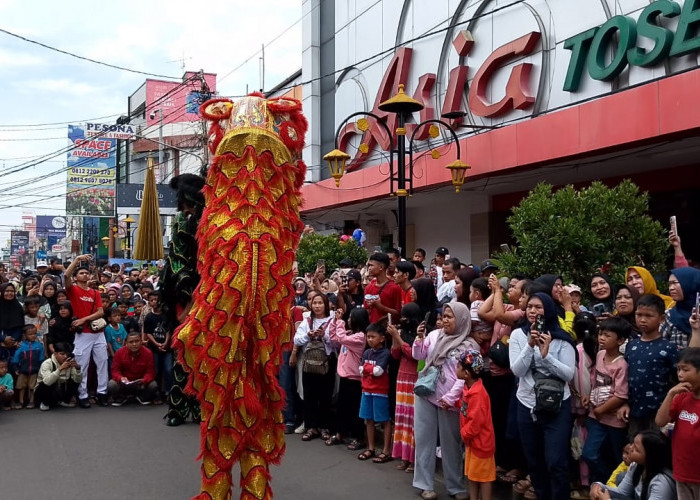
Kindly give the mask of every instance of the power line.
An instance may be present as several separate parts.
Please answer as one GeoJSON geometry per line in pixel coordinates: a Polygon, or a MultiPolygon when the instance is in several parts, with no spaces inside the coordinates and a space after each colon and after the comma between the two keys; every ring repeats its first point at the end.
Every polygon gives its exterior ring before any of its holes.
{"type": "Polygon", "coordinates": [[[40,46],[46,49],[96,64],[115,69],[148,76],[152,76],[160,78],[174,79],[178,79],[178,77],[157,74],[128,68],[93,59],[70,52],[57,48],[35,40],[30,39],[20,35],[11,32],[0,27],[0,32],[32,44],[40,46]]]}

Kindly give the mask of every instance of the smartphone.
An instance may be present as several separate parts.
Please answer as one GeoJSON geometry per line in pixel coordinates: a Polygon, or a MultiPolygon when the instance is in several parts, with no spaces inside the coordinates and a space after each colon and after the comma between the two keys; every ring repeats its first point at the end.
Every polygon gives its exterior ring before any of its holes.
{"type": "Polygon", "coordinates": [[[317,268],[320,268],[325,266],[325,259],[318,259],[317,262],[317,268]]]}
{"type": "Polygon", "coordinates": [[[601,303],[596,303],[598,304],[594,304],[592,308],[594,316],[598,317],[599,316],[606,312],[606,308],[605,304],[601,303]]]}
{"type": "Polygon", "coordinates": [[[544,317],[541,315],[537,315],[535,321],[535,325],[534,323],[535,330],[541,333],[544,333],[545,324],[544,317]]]}
{"type": "Polygon", "coordinates": [[[670,217],[670,228],[673,233],[677,236],[678,236],[677,223],[676,217],[675,215],[670,217]]]}
{"type": "Polygon", "coordinates": [[[696,294],[695,313],[696,315],[700,314],[700,292],[697,292],[696,294]]]}
{"type": "Polygon", "coordinates": [[[348,284],[349,279],[347,275],[348,274],[344,274],[342,275],[341,276],[341,284],[345,286],[349,285],[348,284]]]}
{"type": "Polygon", "coordinates": [[[148,269],[148,265],[147,263],[142,265],[142,269],[148,269]]]}

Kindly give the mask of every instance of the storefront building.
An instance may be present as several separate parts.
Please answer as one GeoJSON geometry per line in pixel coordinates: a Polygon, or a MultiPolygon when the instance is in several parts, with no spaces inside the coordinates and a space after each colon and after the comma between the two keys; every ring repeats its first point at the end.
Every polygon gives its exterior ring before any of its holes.
{"type": "MultiPolygon", "coordinates": [[[[676,214],[687,254],[700,249],[692,218],[700,209],[697,155],[700,150],[700,70],[697,63],[700,52],[700,0],[580,0],[573,2],[554,0],[407,1],[391,0],[348,0],[343,2],[304,0],[303,103],[311,124],[304,157],[310,168],[304,191],[303,219],[322,229],[346,230],[356,224],[366,231],[370,247],[397,242],[396,198],[389,198],[388,139],[374,123],[364,132],[352,122],[339,133],[339,144],[352,158],[338,189],[321,157],[334,148],[336,127],[357,110],[379,113],[393,130],[396,126],[393,115],[380,114],[378,104],[395,94],[400,83],[405,85],[406,93],[425,105],[407,124],[407,135],[418,122],[452,112],[463,112],[465,116],[446,120],[458,134],[463,160],[471,166],[461,194],[455,194],[445,165],[457,157],[451,135],[443,132],[436,138],[414,142],[413,195],[407,199],[407,254],[420,245],[431,253],[436,246],[445,246],[464,262],[478,262],[510,239],[505,217],[537,182],[584,185],[598,179],[612,185],[628,177],[650,193],[652,214],[662,221],[676,214]],[[430,153],[435,148],[441,153],[436,160],[430,153]]],[[[427,139],[427,128],[416,137],[427,139]]]]}

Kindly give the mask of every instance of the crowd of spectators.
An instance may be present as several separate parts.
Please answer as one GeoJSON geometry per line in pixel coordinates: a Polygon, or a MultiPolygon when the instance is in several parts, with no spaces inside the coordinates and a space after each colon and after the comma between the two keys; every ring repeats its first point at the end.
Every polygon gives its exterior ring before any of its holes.
{"type": "MultiPolygon", "coordinates": [[[[621,284],[599,271],[585,283],[565,283],[560,275],[503,276],[489,259],[478,265],[464,264],[439,246],[430,260],[421,248],[407,261],[395,250],[373,253],[365,263],[341,261],[339,269],[327,270],[321,261],[314,274],[294,277],[293,341],[285,353],[278,380],[286,392],[284,419],[287,434],[298,434],[303,442],[319,440],[328,446],[342,445],[357,453],[357,459],[377,464],[394,461],[425,499],[435,499],[435,472],[440,458],[444,487],[453,498],[474,498],[491,499],[493,482],[507,483],[526,498],[553,499],[583,498],[700,499],[700,469],[693,465],[693,452],[700,444],[700,270],[689,266],[675,234],[670,234],[676,262],[667,275],[668,295],[661,294],[656,280],[645,267],[629,267],[621,284]]],[[[3,410],[64,407],[119,406],[131,402],[142,405],[162,403],[173,383],[172,334],[159,307],[157,270],[95,265],[90,255],[80,255],[68,264],[39,262],[35,272],[0,268],[0,406],[3,410]]]]}
{"type": "Polygon", "coordinates": [[[651,499],[700,498],[700,469],[693,465],[693,450],[700,446],[700,320],[696,306],[700,296],[700,270],[689,266],[676,235],[670,234],[676,262],[667,275],[668,295],[662,294],[652,274],[642,266],[628,267],[623,283],[614,283],[606,273],[596,273],[585,283],[565,283],[560,275],[502,276],[492,261],[468,266],[439,246],[429,262],[423,249],[417,249],[410,260],[402,260],[396,250],[371,255],[367,263],[342,262],[340,268],[329,272],[321,262],[313,274],[295,277],[293,316],[296,328],[292,350],[286,353],[279,380],[288,394],[284,416],[287,434],[298,433],[304,442],[319,440],[329,446],[342,445],[357,452],[357,459],[381,464],[394,460],[397,469],[408,472],[423,499],[434,499],[436,462],[441,459],[443,485],[451,497],[491,499],[494,481],[510,484],[515,492],[536,499],[607,498],[651,499]]]}
{"type": "Polygon", "coordinates": [[[90,255],[80,255],[71,262],[61,263],[58,259],[37,262],[36,270],[0,269],[0,407],[4,410],[38,409],[45,412],[56,406],[90,408],[92,404],[118,406],[130,401],[143,405],[161,404],[172,386],[173,360],[170,345],[171,332],[166,331],[164,319],[158,305],[158,277],[156,268],[129,268],[115,264],[98,268],[90,255]]]}

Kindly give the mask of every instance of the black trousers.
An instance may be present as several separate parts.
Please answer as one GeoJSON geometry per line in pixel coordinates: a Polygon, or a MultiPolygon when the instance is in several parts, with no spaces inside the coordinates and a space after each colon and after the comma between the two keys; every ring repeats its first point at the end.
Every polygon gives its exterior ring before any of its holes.
{"type": "Polygon", "coordinates": [[[359,418],[359,412],[362,394],[361,381],[340,377],[339,382],[337,413],[337,432],[344,438],[349,438],[362,440],[364,436],[364,424],[363,420],[359,418]]]}
{"type": "Polygon", "coordinates": [[[68,403],[73,397],[77,398],[78,394],[78,384],[71,379],[70,379],[65,382],[58,382],[52,385],[47,385],[42,382],[36,386],[34,395],[36,404],[40,404],[42,403],[50,407],[55,406],[60,402],[68,403]]]}
{"type": "Polygon", "coordinates": [[[305,429],[328,429],[330,425],[330,419],[332,400],[336,374],[337,360],[336,356],[329,356],[329,369],[327,374],[322,375],[307,373],[302,373],[303,395],[303,412],[305,429]]]}

